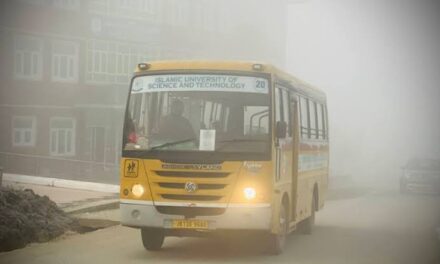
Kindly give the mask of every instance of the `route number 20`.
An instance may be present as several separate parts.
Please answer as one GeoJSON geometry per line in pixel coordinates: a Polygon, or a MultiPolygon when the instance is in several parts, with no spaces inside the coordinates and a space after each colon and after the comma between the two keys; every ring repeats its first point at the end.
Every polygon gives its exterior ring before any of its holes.
{"type": "Polygon", "coordinates": [[[265,82],[260,80],[257,80],[256,83],[256,88],[265,88],[265,82]]]}

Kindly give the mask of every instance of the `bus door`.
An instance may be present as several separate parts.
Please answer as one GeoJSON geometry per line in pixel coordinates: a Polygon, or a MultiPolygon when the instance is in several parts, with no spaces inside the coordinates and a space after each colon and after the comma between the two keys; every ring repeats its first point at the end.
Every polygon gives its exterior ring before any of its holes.
{"type": "MultiPolygon", "coordinates": [[[[275,92],[275,118],[276,124],[281,123],[285,126],[285,135],[276,139],[276,158],[275,156],[276,175],[275,180],[277,188],[281,191],[290,193],[289,194],[290,199],[291,197],[292,168],[293,148],[292,135],[291,116],[289,91],[283,87],[276,85],[275,92]]],[[[292,201],[288,202],[292,205],[292,201]]]]}
{"type": "Polygon", "coordinates": [[[291,221],[296,221],[297,200],[298,194],[298,162],[299,144],[298,113],[298,96],[291,93],[290,96],[290,110],[291,116],[290,118],[291,122],[290,131],[292,139],[292,171],[291,175],[292,179],[291,190],[291,205],[292,203],[291,210],[292,214],[291,215],[291,221]]]}

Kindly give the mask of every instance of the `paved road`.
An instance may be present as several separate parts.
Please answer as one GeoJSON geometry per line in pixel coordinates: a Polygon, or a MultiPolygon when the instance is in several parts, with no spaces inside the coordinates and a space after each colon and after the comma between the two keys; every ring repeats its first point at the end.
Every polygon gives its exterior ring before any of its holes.
{"type": "Polygon", "coordinates": [[[23,249],[0,254],[0,263],[158,263],[178,263],[182,262],[195,263],[217,262],[254,263],[335,263],[339,264],[368,263],[380,264],[385,263],[440,263],[440,244],[435,229],[440,226],[440,197],[432,195],[414,195],[402,196],[393,192],[370,192],[362,196],[349,199],[328,201],[324,210],[318,214],[317,225],[313,235],[294,235],[289,238],[286,252],[278,256],[264,255],[261,240],[240,237],[217,239],[177,238],[166,238],[164,251],[153,253],[145,251],[141,245],[139,230],[117,226],[81,235],[74,235],[44,244],[35,244],[23,249]]]}

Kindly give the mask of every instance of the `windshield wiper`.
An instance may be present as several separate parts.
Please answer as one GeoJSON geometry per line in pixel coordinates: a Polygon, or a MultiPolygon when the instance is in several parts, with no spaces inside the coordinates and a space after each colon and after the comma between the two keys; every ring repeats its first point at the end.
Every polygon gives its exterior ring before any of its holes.
{"type": "Polygon", "coordinates": [[[189,139],[182,140],[171,142],[169,142],[155,146],[150,148],[152,150],[164,147],[175,145],[183,143],[190,142],[196,140],[196,138],[191,138],[189,139]]]}

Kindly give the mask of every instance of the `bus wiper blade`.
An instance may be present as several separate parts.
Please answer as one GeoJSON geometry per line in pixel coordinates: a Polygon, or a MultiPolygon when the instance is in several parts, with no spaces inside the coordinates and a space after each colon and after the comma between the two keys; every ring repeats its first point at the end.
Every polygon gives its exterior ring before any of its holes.
{"type": "Polygon", "coordinates": [[[169,142],[159,145],[149,148],[152,150],[160,148],[169,146],[174,145],[181,144],[179,143],[184,143],[196,140],[196,138],[192,138],[188,139],[182,140],[171,142],[169,142]]]}

